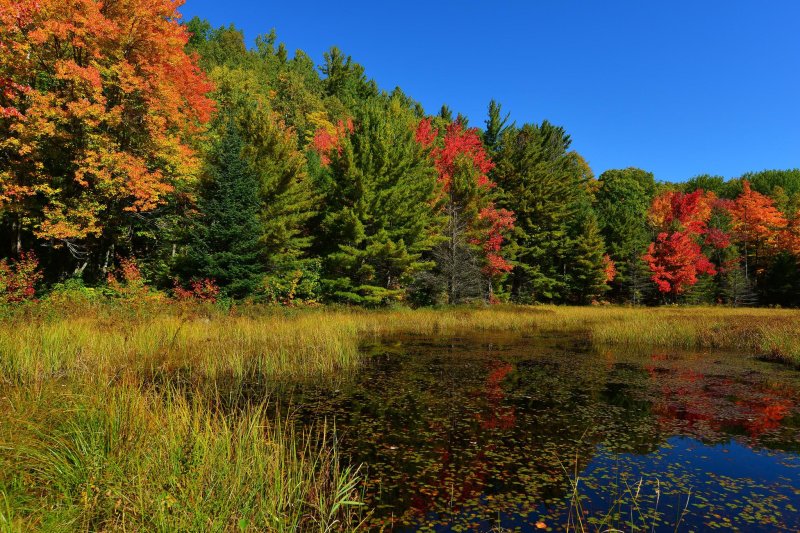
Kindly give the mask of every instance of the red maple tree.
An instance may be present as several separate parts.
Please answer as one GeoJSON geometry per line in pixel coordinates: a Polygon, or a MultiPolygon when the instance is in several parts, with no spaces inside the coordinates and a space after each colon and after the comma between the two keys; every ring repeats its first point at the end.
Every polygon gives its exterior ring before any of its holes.
{"type": "Polygon", "coordinates": [[[643,258],[648,264],[652,273],[651,279],[655,282],[659,291],[665,294],[677,295],[682,293],[698,281],[698,274],[716,275],[716,268],[703,253],[699,244],[692,238],[691,234],[685,231],[676,231],[671,234],[664,232],[659,233],[655,242],[651,243],[643,258]]]}
{"type": "Polygon", "coordinates": [[[711,239],[707,238],[710,232],[708,225],[717,198],[713,193],[698,190],[691,193],[668,191],[656,197],[652,203],[648,218],[652,226],[659,232],[655,242],[651,243],[643,259],[647,262],[652,274],[651,278],[661,293],[676,296],[697,283],[699,274],[716,275],[716,269],[707,256],[703,253],[700,242],[708,242],[718,245],[725,244],[725,236],[714,230],[711,239]],[[702,241],[701,236],[707,237],[702,241]]]}
{"type": "Polygon", "coordinates": [[[311,146],[320,156],[320,161],[323,166],[328,166],[331,162],[331,153],[335,151],[340,154],[342,153],[342,142],[346,136],[354,131],[354,124],[352,120],[348,118],[347,120],[339,120],[335,126],[328,124],[324,124],[317,128],[311,142],[311,146]]]}
{"type": "Polygon", "coordinates": [[[478,130],[474,128],[467,128],[458,120],[447,125],[441,137],[438,129],[434,127],[429,119],[423,119],[419,124],[416,131],[416,139],[421,145],[430,148],[430,154],[438,173],[438,179],[443,194],[448,194],[453,187],[454,175],[462,169],[461,165],[467,162],[472,171],[476,193],[473,199],[479,205],[477,217],[471,221],[470,230],[473,235],[469,242],[481,248],[484,254],[485,261],[483,271],[488,277],[493,278],[511,270],[513,266],[501,255],[505,234],[514,227],[514,212],[497,207],[489,197],[489,192],[497,185],[488,177],[488,173],[494,166],[482,143],[478,130]]]}

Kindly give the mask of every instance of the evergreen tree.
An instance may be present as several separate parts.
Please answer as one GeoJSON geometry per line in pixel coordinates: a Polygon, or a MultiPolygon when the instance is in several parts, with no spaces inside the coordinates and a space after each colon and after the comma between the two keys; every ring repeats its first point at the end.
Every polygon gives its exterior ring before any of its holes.
{"type": "MultiPolygon", "coordinates": [[[[244,154],[250,167],[258,177],[259,218],[259,233],[262,256],[268,269],[270,280],[280,284],[286,277],[304,276],[316,268],[313,263],[309,265],[306,253],[312,241],[309,226],[309,222],[316,212],[315,204],[318,199],[308,174],[306,157],[297,147],[297,138],[277,121],[273,113],[261,106],[240,111],[240,130],[245,138],[244,154]]],[[[303,294],[304,298],[315,296],[310,294],[303,294]]]]}
{"type": "Polygon", "coordinates": [[[501,190],[499,205],[514,212],[516,216],[516,226],[510,237],[515,267],[510,276],[512,298],[518,301],[551,301],[563,299],[567,292],[566,265],[569,248],[569,223],[576,210],[580,196],[585,192],[584,172],[577,164],[578,160],[567,152],[571,141],[563,129],[545,121],[541,125],[527,124],[519,129],[509,129],[505,134],[501,148],[496,157],[496,168],[493,175],[501,190]]]}
{"type": "Polygon", "coordinates": [[[208,157],[198,200],[199,214],[189,231],[188,251],[182,266],[187,277],[212,278],[227,296],[240,298],[253,294],[258,288],[266,269],[261,252],[259,214],[261,203],[259,197],[259,178],[243,156],[244,144],[231,119],[227,119],[220,138],[213,146],[208,157]]]}
{"type": "Polygon", "coordinates": [[[503,116],[501,110],[501,105],[492,99],[489,104],[487,121],[485,122],[486,128],[483,134],[483,142],[491,156],[499,150],[501,141],[503,135],[509,128],[513,126],[508,124],[510,113],[503,116]]]}
{"type": "Polygon", "coordinates": [[[612,287],[616,296],[620,299],[638,304],[648,297],[652,286],[648,267],[641,259],[647,248],[652,236],[647,226],[647,215],[656,187],[653,175],[640,169],[630,168],[622,170],[609,170],[600,175],[595,207],[602,233],[608,246],[609,255],[617,266],[618,274],[612,287]]]}
{"type": "Polygon", "coordinates": [[[378,96],[379,91],[375,82],[366,78],[364,67],[353,61],[351,57],[344,54],[338,47],[333,47],[324,54],[324,63],[321,68],[322,73],[325,77],[324,81],[325,91],[328,96],[338,98],[348,109],[353,110],[365,101],[378,96]]]}
{"type": "Polygon", "coordinates": [[[603,295],[609,289],[606,280],[606,264],[604,260],[605,245],[594,213],[589,213],[582,222],[582,230],[578,236],[572,240],[571,249],[571,260],[568,266],[568,283],[572,301],[583,304],[589,303],[603,295]]]}
{"type": "Polygon", "coordinates": [[[432,266],[421,257],[434,243],[434,227],[438,222],[434,209],[436,186],[436,173],[424,150],[414,137],[415,118],[412,111],[394,100],[387,102],[376,99],[368,102],[357,113],[353,132],[341,138],[341,145],[331,150],[329,167],[321,167],[317,181],[324,200],[319,222],[320,234],[314,250],[324,258],[324,285],[329,298],[347,302],[375,305],[403,299],[406,288],[414,274],[432,266]]]}
{"type": "Polygon", "coordinates": [[[311,242],[309,222],[315,211],[315,197],[308,173],[306,155],[301,151],[298,131],[315,127],[309,119],[317,114],[325,115],[322,99],[322,85],[318,75],[304,60],[304,54],[297,54],[293,60],[287,62],[273,32],[257,37],[255,50],[246,50],[241,32],[235,29],[203,30],[206,25],[193,19],[190,24],[198,25],[205,40],[193,36],[194,44],[208,66],[216,87],[214,96],[223,111],[232,121],[243,144],[243,156],[258,179],[260,254],[268,272],[265,288],[273,299],[299,298],[312,299],[318,296],[309,291],[311,280],[317,276],[318,262],[304,254],[311,242]]]}

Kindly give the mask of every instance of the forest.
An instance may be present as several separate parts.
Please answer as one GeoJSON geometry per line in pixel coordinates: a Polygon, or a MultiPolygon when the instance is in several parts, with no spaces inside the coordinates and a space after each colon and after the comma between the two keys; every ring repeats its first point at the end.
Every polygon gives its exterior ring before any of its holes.
{"type": "Polygon", "coordinates": [[[107,9],[90,0],[62,4],[4,0],[0,18],[0,297],[8,303],[34,298],[67,288],[119,296],[129,285],[179,298],[242,300],[282,304],[335,303],[382,306],[400,303],[415,306],[472,302],[776,305],[800,305],[800,169],[756,171],[731,179],[701,174],[681,183],[662,181],[644,168],[619,168],[595,176],[586,160],[573,150],[567,129],[549,122],[517,124],[499,102],[487,102],[487,116],[471,121],[445,106],[432,114],[399,88],[384,91],[353,58],[333,46],[319,66],[301,49],[291,55],[273,31],[256,37],[253,48],[235,26],[215,28],[198,18],[182,22],[173,2],[126,1],[107,9]],[[122,31],[123,21],[132,11],[142,23],[122,31]]]}

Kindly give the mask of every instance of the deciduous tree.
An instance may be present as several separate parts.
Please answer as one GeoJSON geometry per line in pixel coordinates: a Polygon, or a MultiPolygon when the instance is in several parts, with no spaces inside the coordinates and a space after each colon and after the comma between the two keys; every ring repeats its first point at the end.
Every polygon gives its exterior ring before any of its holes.
{"type": "Polygon", "coordinates": [[[192,57],[183,50],[190,35],[178,22],[180,2],[169,0],[79,0],[64,2],[52,0],[0,0],[0,160],[0,214],[15,228],[14,246],[33,236],[58,248],[67,247],[85,262],[99,263],[103,249],[129,237],[135,220],[152,215],[175,191],[194,179],[198,168],[191,140],[214,109],[207,95],[212,88],[192,57]]]}

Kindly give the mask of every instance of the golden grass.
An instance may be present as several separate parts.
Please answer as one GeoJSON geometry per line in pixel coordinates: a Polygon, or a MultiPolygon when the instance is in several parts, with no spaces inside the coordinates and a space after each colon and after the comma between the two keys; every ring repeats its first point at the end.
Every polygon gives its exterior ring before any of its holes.
{"type": "Polygon", "coordinates": [[[707,308],[634,308],[614,307],[501,306],[488,308],[463,308],[379,311],[318,309],[286,313],[267,308],[249,308],[245,314],[179,312],[171,308],[139,316],[110,313],[83,314],[71,312],[55,316],[17,316],[0,321],[0,379],[16,384],[66,377],[106,382],[186,371],[212,380],[220,376],[246,377],[256,374],[271,377],[294,377],[332,372],[357,365],[359,344],[365,339],[399,333],[446,335],[472,331],[512,331],[526,334],[549,333],[586,336],[595,345],[615,345],[736,350],[745,355],[759,355],[800,363],[800,312],[794,310],[707,308]]]}

